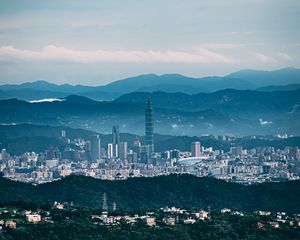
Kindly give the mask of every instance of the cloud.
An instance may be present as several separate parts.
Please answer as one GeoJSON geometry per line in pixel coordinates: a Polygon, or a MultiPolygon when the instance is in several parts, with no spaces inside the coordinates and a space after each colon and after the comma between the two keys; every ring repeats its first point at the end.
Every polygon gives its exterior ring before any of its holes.
{"type": "Polygon", "coordinates": [[[57,101],[60,102],[65,100],[66,99],[51,98],[44,98],[46,99],[41,99],[29,101],[31,103],[38,103],[49,102],[53,102],[57,101]]]}
{"type": "Polygon", "coordinates": [[[291,60],[291,58],[288,54],[280,52],[278,52],[277,55],[278,56],[283,59],[286,60],[291,60]]]}
{"type": "Polygon", "coordinates": [[[209,49],[233,49],[242,48],[246,46],[245,44],[240,44],[224,43],[206,43],[198,45],[200,48],[209,49]]]}
{"type": "Polygon", "coordinates": [[[112,21],[107,21],[101,20],[103,21],[91,21],[87,22],[79,21],[73,21],[70,23],[70,27],[74,29],[79,28],[87,28],[100,29],[105,27],[109,27],[115,25],[116,23],[112,21]]]}
{"type": "Polygon", "coordinates": [[[262,120],[264,119],[259,119],[259,121],[261,125],[265,125],[272,124],[272,121],[262,120]]]}
{"type": "Polygon", "coordinates": [[[119,50],[113,51],[107,50],[85,51],[81,51],[50,45],[44,47],[42,51],[38,51],[19,49],[12,46],[4,46],[0,47],[0,59],[5,60],[11,60],[44,61],[66,61],[84,63],[107,62],[134,62],[138,63],[140,62],[151,63],[155,62],[168,63],[231,63],[232,59],[208,49],[200,48],[195,51],[180,51],[172,50],[168,51],[150,50],[119,50]]]}
{"type": "Polygon", "coordinates": [[[273,58],[258,52],[255,52],[251,51],[250,53],[254,59],[260,62],[265,63],[273,63],[277,61],[273,58]]]}

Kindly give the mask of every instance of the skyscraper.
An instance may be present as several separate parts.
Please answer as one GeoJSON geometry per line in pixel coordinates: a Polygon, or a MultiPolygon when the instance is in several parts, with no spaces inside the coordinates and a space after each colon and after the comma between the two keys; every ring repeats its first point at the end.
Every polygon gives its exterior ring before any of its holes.
{"type": "Polygon", "coordinates": [[[133,149],[134,158],[134,162],[135,162],[139,161],[137,160],[140,159],[141,147],[141,143],[137,136],[136,136],[134,140],[133,146],[132,150],[133,149]]]}
{"type": "Polygon", "coordinates": [[[100,159],[100,152],[101,146],[100,139],[98,134],[91,136],[91,160],[93,161],[97,161],[95,160],[100,159]]]}
{"type": "Polygon", "coordinates": [[[122,161],[123,160],[127,159],[127,153],[128,147],[127,142],[120,142],[119,147],[119,157],[122,161]]]}
{"type": "Polygon", "coordinates": [[[118,151],[120,142],[120,139],[119,126],[113,126],[112,131],[112,136],[113,152],[113,157],[119,157],[118,151]]]}
{"type": "Polygon", "coordinates": [[[110,143],[108,145],[107,157],[110,159],[112,159],[114,157],[113,154],[113,148],[114,150],[113,145],[114,144],[110,143]]]}
{"type": "Polygon", "coordinates": [[[113,126],[112,131],[112,143],[115,144],[119,144],[120,140],[119,126],[113,126]]]}
{"type": "Polygon", "coordinates": [[[147,106],[145,110],[145,127],[146,141],[146,145],[150,146],[149,147],[150,154],[154,152],[154,143],[153,139],[154,135],[153,116],[152,109],[152,103],[150,98],[149,97],[147,104],[147,106]]]}
{"type": "Polygon", "coordinates": [[[191,147],[191,153],[192,157],[200,157],[201,149],[201,147],[200,142],[192,142],[191,147]]]}

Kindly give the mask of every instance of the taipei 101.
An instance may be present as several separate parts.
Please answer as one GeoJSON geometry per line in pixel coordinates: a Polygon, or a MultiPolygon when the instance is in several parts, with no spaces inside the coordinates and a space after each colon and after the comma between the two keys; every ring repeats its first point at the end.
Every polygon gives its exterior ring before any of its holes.
{"type": "Polygon", "coordinates": [[[300,240],[300,28],[300,2],[296,0],[229,0],[225,1],[175,0],[146,1],[130,0],[117,1],[77,0],[0,0],[0,240],[249,240],[300,240]]]}

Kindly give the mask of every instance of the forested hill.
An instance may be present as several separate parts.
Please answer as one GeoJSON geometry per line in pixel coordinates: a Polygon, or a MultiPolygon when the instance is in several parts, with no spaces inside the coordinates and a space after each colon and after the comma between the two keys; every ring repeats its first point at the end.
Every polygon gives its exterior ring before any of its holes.
{"type": "Polygon", "coordinates": [[[210,178],[199,178],[189,175],[171,175],[151,178],[134,178],[122,181],[114,181],[98,180],[90,177],[76,176],[71,176],[61,180],[36,186],[24,183],[16,182],[6,179],[0,177],[0,205],[20,201],[42,205],[56,201],[65,202],[72,202],[76,205],[100,208],[102,203],[101,196],[105,191],[108,198],[109,208],[115,201],[118,208],[129,211],[136,210],[155,209],[160,207],[167,206],[207,208],[209,204],[213,210],[218,210],[224,207],[246,211],[262,210],[279,211],[283,211],[295,213],[300,213],[300,181],[295,181],[276,183],[267,183],[250,186],[245,186],[234,183],[228,183],[224,181],[210,178]]]}

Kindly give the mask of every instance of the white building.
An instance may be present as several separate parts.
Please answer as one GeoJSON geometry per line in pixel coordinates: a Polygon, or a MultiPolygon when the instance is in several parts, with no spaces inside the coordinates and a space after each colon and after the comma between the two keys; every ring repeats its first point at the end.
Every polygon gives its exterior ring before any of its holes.
{"type": "Polygon", "coordinates": [[[26,217],[26,221],[30,223],[36,223],[41,221],[41,215],[37,214],[27,214],[26,217]]]}

